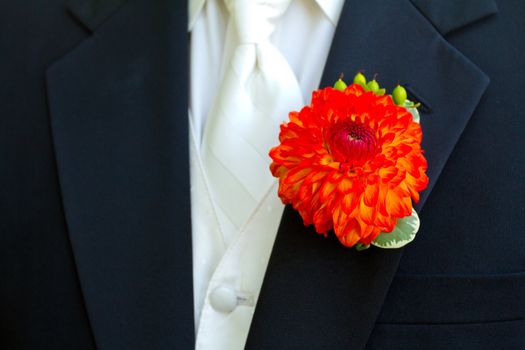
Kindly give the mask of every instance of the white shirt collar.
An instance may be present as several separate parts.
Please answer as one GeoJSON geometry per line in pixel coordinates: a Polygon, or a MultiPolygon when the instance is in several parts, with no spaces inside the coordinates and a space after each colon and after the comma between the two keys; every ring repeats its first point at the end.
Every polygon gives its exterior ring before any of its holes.
{"type": "Polygon", "coordinates": [[[188,9],[188,32],[190,32],[197,18],[203,7],[206,0],[189,0],[188,9]]]}
{"type": "Polygon", "coordinates": [[[337,25],[342,9],[345,0],[316,0],[317,4],[321,8],[323,12],[335,27],[337,25]]]}
{"type": "MultiPolygon", "coordinates": [[[[339,18],[344,2],[344,0],[315,0],[316,2],[323,12],[335,27],[337,25],[339,18]]],[[[189,0],[188,12],[188,31],[192,31],[191,30],[199,14],[202,10],[206,0],[189,0]]]]}

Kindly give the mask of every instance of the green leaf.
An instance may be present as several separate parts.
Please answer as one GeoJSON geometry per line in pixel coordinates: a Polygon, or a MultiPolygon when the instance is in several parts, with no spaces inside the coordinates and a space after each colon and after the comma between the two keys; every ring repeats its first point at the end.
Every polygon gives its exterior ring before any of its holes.
{"type": "Polygon", "coordinates": [[[419,217],[414,209],[412,209],[412,215],[399,219],[396,226],[392,232],[388,233],[384,232],[379,234],[371,244],[378,247],[383,248],[392,249],[396,248],[400,248],[412,241],[415,237],[419,229],[420,223],[419,217]]]}
{"type": "Polygon", "coordinates": [[[362,251],[367,249],[371,246],[368,244],[366,245],[361,243],[357,243],[355,246],[355,249],[358,251],[362,251]]]}
{"type": "Polygon", "coordinates": [[[404,107],[412,114],[414,122],[419,123],[420,123],[420,116],[418,111],[417,108],[414,107],[414,102],[410,101],[407,99],[404,104],[403,107],[404,107]]]}

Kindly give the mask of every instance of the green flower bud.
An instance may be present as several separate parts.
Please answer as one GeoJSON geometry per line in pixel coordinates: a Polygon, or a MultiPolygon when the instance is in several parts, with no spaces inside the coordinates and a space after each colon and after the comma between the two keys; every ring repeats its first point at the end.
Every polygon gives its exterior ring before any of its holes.
{"type": "Polygon", "coordinates": [[[333,88],[340,91],[344,91],[346,89],[347,85],[341,78],[337,80],[333,87],[335,87],[333,88]]]}
{"type": "Polygon", "coordinates": [[[352,83],[360,85],[361,87],[365,88],[367,83],[366,78],[361,72],[358,72],[355,76],[352,83]]]}
{"type": "Polygon", "coordinates": [[[393,101],[396,105],[400,105],[402,106],[405,102],[407,98],[407,93],[405,88],[400,85],[398,85],[393,89],[392,93],[392,97],[393,101]]]}
{"type": "Polygon", "coordinates": [[[368,82],[367,86],[369,90],[375,93],[381,88],[375,79],[369,82],[368,82]]]}

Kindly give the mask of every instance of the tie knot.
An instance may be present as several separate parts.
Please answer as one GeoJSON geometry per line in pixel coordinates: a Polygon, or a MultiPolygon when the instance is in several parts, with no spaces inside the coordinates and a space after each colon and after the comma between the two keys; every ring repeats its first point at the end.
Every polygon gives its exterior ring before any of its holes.
{"type": "Polygon", "coordinates": [[[224,0],[234,22],[239,39],[241,44],[259,43],[268,39],[274,30],[276,23],[286,10],[291,0],[224,0]]]}

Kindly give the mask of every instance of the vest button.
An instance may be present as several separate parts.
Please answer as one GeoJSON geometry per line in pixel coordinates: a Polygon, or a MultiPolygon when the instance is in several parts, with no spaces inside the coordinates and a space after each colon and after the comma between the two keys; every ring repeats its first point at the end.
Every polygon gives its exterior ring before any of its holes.
{"type": "Polygon", "coordinates": [[[224,313],[230,313],[236,308],[237,304],[237,296],[235,290],[229,287],[223,286],[219,286],[213,290],[210,294],[209,299],[211,306],[217,311],[224,313]]]}

